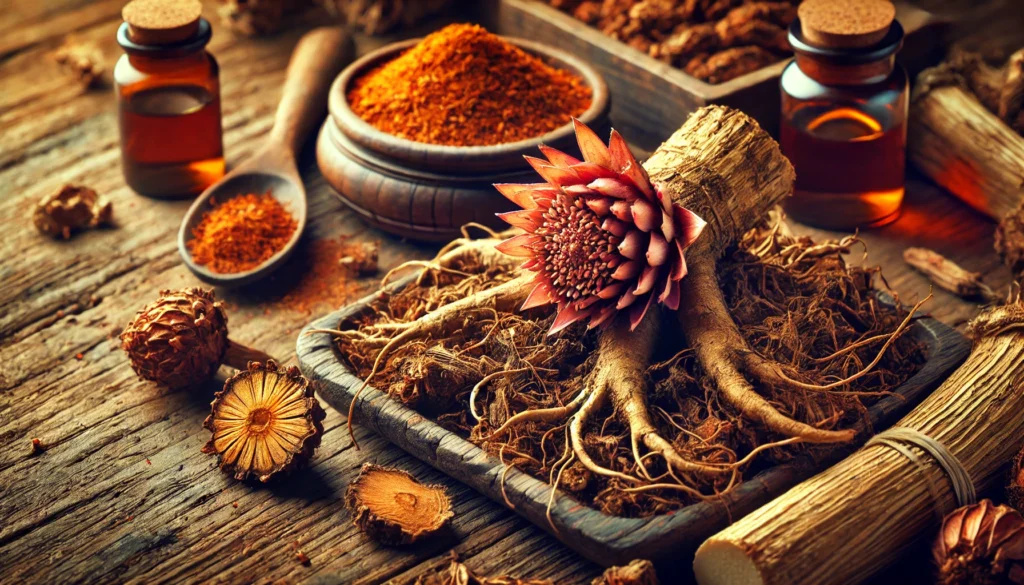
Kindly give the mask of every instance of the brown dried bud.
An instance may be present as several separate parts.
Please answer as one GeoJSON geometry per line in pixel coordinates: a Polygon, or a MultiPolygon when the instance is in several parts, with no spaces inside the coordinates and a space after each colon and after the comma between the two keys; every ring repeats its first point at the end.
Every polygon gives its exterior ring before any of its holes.
{"type": "Polygon", "coordinates": [[[289,472],[305,465],[312,457],[321,440],[326,414],[315,397],[311,384],[296,367],[280,368],[272,359],[265,363],[251,362],[246,370],[237,373],[226,381],[223,390],[217,393],[211,405],[212,411],[203,425],[214,433],[201,452],[218,455],[220,468],[240,481],[254,477],[265,483],[274,475],[289,472]]]}
{"type": "Polygon", "coordinates": [[[228,345],[227,319],[219,303],[215,302],[214,292],[197,288],[189,288],[177,291],[161,290],[161,298],[143,308],[121,334],[122,348],[129,356],[133,369],[141,378],[157,382],[176,389],[204,382],[214,374],[220,364],[228,345]]]}
{"type": "Polygon", "coordinates": [[[649,560],[638,559],[633,561],[628,565],[624,567],[612,567],[606,570],[601,577],[596,578],[592,581],[592,585],[660,585],[653,565],[649,560]]]}
{"type": "Polygon", "coordinates": [[[987,499],[977,504],[963,507],[948,515],[945,519],[933,548],[934,557],[939,568],[938,585],[988,585],[1011,584],[1024,585],[1024,519],[1019,512],[1007,506],[997,506],[987,499]]]}
{"type": "Polygon", "coordinates": [[[66,184],[39,202],[34,210],[33,219],[36,228],[42,233],[57,238],[68,239],[75,230],[97,227],[111,222],[113,210],[110,202],[102,198],[92,189],[82,186],[66,184]]]}
{"type": "Polygon", "coordinates": [[[353,515],[355,525],[374,539],[386,545],[402,545],[414,542],[425,536],[434,534],[447,527],[454,515],[450,500],[442,486],[423,485],[407,472],[397,469],[368,463],[363,465],[358,478],[349,485],[345,498],[346,505],[353,515]]]}

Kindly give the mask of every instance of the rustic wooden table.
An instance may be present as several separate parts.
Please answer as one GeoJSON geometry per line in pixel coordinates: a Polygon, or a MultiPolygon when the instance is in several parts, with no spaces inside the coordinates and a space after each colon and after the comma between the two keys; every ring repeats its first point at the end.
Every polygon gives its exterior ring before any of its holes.
{"type": "MultiPolygon", "coordinates": [[[[85,91],[47,58],[68,36],[100,47],[108,71],[121,52],[113,40],[123,0],[6,0],[0,3],[0,216],[8,220],[0,250],[0,582],[162,582],[405,583],[446,562],[451,549],[481,573],[553,578],[559,583],[587,583],[599,570],[523,519],[436,472],[357,426],[361,450],[351,448],[342,414],[329,412],[324,440],[311,469],[286,482],[265,487],[238,483],[219,471],[212,457],[199,453],[209,434],[202,427],[217,380],[194,392],[168,392],[135,377],[118,345],[118,334],[137,309],[157,297],[159,289],[198,285],[178,257],[174,236],[188,203],[156,201],[136,196],[121,180],[114,100],[110,89],[85,91]],[[425,480],[448,485],[457,508],[454,536],[399,550],[379,546],[354,529],[340,499],[344,489],[365,460],[401,466],[425,480]],[[27,219],[35,202],[65,181],[90,185],[114,201],[117,228],[83,233],[64,243],[41,237],[27,219]],[[34,436],[49,447],[45,454],[29,456],[34,436]],[[310,557],[308,566],[297,561],[296,546],[310,557]]],[[[907,245],[929,246],[980,273],[995,287],[1005,287],[1010,277],[991,250],[992,224],[928,183],[911,178],[906,211],[896,224],[864,235],[872,262],[883,266],[889,283],[909,301],[928,293],[928,281],[905,267],[900,254],[907,245]]],[[[226,149],[230,165],[251,154],[269,129],[291,48],[316,18],[305,14],[287,32],[261,41],[237,37],[216,23],[211,49],[220,61],[226,149]]],[[[220,293],[228,303],[232,337],[293,363],[296,334],[305,322],[373,288],[373,278],[343,286],[331,301],[304,311],[276,303],[298,277],[293,269],[257,291],[220,293]]],[[[307,152],[303,172],[311,197],[309,241],[348,233],[356,240],[380,239],[382,270],[433,251],[367,229],[332,196],[307,152]]],[[[1020,0],[920,0],[920,5],[958,17],[957,34],[972,46],[1012,48],[1024,45],[1020,0]]],[[[961,326],[978,308],[939,291],[929,309],[941,320],[961,326]]],[[[383,41],[360,38],[362,52],[383,41]]],[[[821,237],[827,234],[798,226],[799,230],[821,237]]]]}

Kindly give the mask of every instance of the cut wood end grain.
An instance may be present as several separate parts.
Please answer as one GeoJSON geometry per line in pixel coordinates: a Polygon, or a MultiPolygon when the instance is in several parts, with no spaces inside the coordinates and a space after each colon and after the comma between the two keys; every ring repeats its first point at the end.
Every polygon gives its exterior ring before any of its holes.
{"type": "Polygon", "coordinates": [[[346,505],[353,515],[355,525],[374,539],[386,545],[400,545],[409,544],[427,536],[435,534],[447,527],[454,515],[450,500],[442,486],[422,484],[410,474],[399,469],[367,463],[362,466],[359,477],[349,485],[345,498],[346,505]]]}

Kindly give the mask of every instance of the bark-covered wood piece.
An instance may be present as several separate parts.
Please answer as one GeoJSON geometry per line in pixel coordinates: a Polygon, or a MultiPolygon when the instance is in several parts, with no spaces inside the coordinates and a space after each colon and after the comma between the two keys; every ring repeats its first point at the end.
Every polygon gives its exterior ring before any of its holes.
{"type": "Polygon", "coordinates": [[[454,515],[450,500],[442,486],[422,484],[407,472],[396,468],[367,463],[362,466],[359,476],[348,487],[345,498],[346,505],[353,517],[354,524],[362,531],[383,544],[393,546],[409,544],[436,534],[448,526],[454,515]]]}
{"type": "MultiPolygon", "coordinates": [[[[614,517],[585,506],[558,491],[551,509],[552,530],[546,514],[552,486],[505,464],[473,444],[371,386],[363,390],[355,404],[356,423],[366,425],[416,457],[504,505],[514,506],[513,510],[598,564],[606,566],[627,564],[635,558],[662,559],[688,554],[708,536],[778,495],[830,462],[821,460],[817,466],[802,458],[770,469],[751,478],[722,500],[695,504],[674,513],[642,519],[614,517]]],[[[894,391],[896,395],[881,399],[869,408],[869,416],[875,430],[887,427],[898,416],[929,393],[967,354],[968,344],[962,336],[932,318],[917,318],[908,335],[924,344],[927,361],[918,372],[894,391]]],[[[310,329],[329,330],[362,312],[375,299],[375,294],[309,324],[298,338],[297,351],[300,367],[306,376],[320,384],[319,396],[336,409],[346,411],[363,382],[344,364],[329,334],[306,334],[310,329]]],[[[411,277],[398,284],[406,286],[416,278],[411,277]]],[[[832,462],[843,454],[837,448],[832,462]]]]}
{"type": "MultiPolygon", "coordinates": [[[[804,482],[705,542],[697,553],[694,568],[700,585],[849,585],[867,580],[906,553],[919,539],[930,537],[937,526],[936,511],[949,512],[957,507],[947,475],[931,457],[916,447],[909,447],[921,460],[917,464],[887,445],[875,444],[864,448],[824,472],[804,482]]],[[[895,425],[920,431],[946,447],[964,466],[979,493],[1002,480],[1007,463],[1024,443],[1024,435],[1015,431],[1024,425],[1024,301],[987,311],[970,325],[975,344],[969,358],[935,392],[895,425]]]]}

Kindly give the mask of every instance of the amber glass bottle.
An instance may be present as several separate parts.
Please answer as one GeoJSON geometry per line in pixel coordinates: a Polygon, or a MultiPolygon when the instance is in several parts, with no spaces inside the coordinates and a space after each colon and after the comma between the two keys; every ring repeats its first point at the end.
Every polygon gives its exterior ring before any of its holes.
{"type": "Polygon", "coordinates": [[[210,23],[200,16],[201,6],[195,0],[134,0],[125,7],[123,15],[125,21],[118,30],[117,40],[126,52],[117,63],[114,74],[118,98],[123,172],[127,184],[140,194],[164,198],[182,198],[196,195],[224,175],[218,64],[205,48],[212,35],[210,23]]]}
{"type": "Polygon", "coordinates": [[[782,103],[781,149],[797,169],[795,194],[785,205],[788,214],[805,223],[830,229],[847,229],[882,225],[897,219],[904,197],[906,126],[908,102],[908,78],[903,68],[895,63],[895,55],[902,45],[904,31],[895,19],[893,6],[885,0],[864,0],[862,5],[844,0],[807,0],[801,5],[798,19],[792,25],[788,34],[796,56],[781,76],[782,103]]]}

